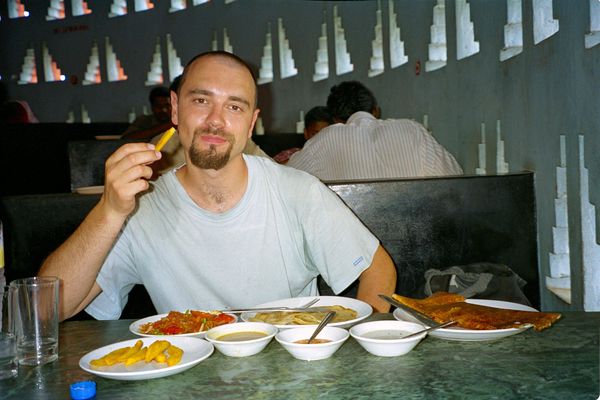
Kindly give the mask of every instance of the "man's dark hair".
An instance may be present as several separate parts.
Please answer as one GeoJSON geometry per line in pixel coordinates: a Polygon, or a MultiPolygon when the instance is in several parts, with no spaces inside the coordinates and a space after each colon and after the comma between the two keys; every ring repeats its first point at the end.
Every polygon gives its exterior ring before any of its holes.
{"type": "Polygon", "coordinates": [[[169,87],[169,90],[178,93],[178,91],[181,81],[182,77],[182,73],[174,78],[169,87]]]}
{"type": "Polygon", "coordinates": [[[162,86],[156,86],[150,91],[149,98],[149,102],[154,105],[154,99],[161,97],[166,97],[170,98],[170,93],[169,88],[162,86]]]}
{"type": "Polygon", "coordinates": [[[323,106],[315,106],[306,113],[304,120],[305,127],[309,126],[314,123],[321,121],[324,121],[330,124],[333,124],[333,118],[327,107],[323,106]]]}
{"type": "Polygon", "coordinates": [[[361,83],[357,81],[345,81],[331,88],[327,101],[327,106],[333,117],[342,121],[346,122],[350,116],[356,112],[361,111],[372,113],[377,109],[377,102],[372,92],[361,83]]]}
{"type": "MultiPolygon", "coordinates": [[[[254,72],[251,66],[244,60],[235,54],[224,51],[208,51],[199,54],[195,56],[187,63],[181,76],[177,93],[179,96],[179,90],[183,85],[190,67],[195,61],[201,58],[209,56],[215,56],[225,58],[246,69],[250,74],[253,80],[255,88],[256,98],[258,93],[257,80],[254,72]]],[[[257,104],[257,97],[255,100],[255,108],[257,104]]]]}

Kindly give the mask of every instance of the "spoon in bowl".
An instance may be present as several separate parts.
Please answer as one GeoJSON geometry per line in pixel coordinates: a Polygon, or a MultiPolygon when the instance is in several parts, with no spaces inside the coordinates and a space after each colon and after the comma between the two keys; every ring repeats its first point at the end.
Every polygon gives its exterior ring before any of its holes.
{"type": "Polygon", "coordinates": [[[321,321],[309,339],[308,338],[307,344],[310,344],[312,340],[314,340],[318,334],[327,324],[336,314],[336,312],[334,311],[329,311],[321,321]]]}
{"type": "Polygon", "coordinates": [[[401,339],[405,339],[417,336],[423,333],[428,332],[429,332],[442,328],[452,325],[456,323],[456,321],[449,321],[444,323],[425,329],[421,330],[417,332],[401,337],[401,339]]]}

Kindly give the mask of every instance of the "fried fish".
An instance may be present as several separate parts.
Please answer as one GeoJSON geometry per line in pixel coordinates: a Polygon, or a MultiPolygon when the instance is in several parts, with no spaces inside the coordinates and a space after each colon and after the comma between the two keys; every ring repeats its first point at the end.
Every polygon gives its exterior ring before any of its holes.
{"type": "Polygon", "coordinates": [[[415,299],[393,294],[392,297],[403,304],[419,311],[439,323],[447,322],[452,320],[456,321],[458,326],[466,329],[485,330],[516,328],[523,328],[532,325],[537,332],[549,327],[560,318],[562,314],[502,309],[467,303],[462,295],[443,292],[438,292],[425,299],[415,299]]]}

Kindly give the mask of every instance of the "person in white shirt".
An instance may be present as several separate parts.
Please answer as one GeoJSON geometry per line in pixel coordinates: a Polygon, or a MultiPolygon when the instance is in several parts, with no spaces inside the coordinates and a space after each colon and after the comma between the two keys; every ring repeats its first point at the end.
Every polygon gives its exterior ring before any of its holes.
{"type": "Polygon", "coordinates": [[[436,140],[427,129],[417,122],[407,119],[379,119],[380,109],[372,92],[358,81],[347,81],[332,87],[326,104],[336,123],[325,128],[317,135],[305,143],[303,149],[292,155],[287,165],[307,172],[325,181],[367,179],[419,177],[459,175],[464,172],[453,156],[443,147],[436,140]]]}
{"type": "Polygon", "coordinates": [[[268,158],[242,154],[258,116],[256,80],[250,67],[240,58],[230,53],[217,51],[199,54],[186,65],[177,93],[171,91],[172,123],[177,126],[186,161],[185,165],[162,176],[154,184],[148,181],[152,174],[151,164],[162,157],[151,143],[127,143],[107,159],[105,190],[100,200],[71,237],[47,258],[39,272],[40,276],[57,276],[61,279],[60,306],[61,320],[84,309],[98,319],[118,319],[133,285],[140,283],[145,286],[157,310],[162,313],[172,310],[200,309],[209,310],[231,307],[246,307],[278,299],[318,294],[316,280],[319,275],[338,293],[359,279],[357,298],[369,303],[377,312],[389,312],[389,306],[377,294],[392,294],[396,284],[396,271],[391,258],[378,241],[334,192],[313,176],[278,164],[268,158]]]}

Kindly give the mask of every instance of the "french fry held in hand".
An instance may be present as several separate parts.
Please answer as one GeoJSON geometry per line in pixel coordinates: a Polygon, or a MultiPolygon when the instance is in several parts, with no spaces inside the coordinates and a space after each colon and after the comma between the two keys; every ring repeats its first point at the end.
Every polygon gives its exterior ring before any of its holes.
{"type": "Polygon", "coordinates": [[[168,340],[158,340],[154,342],[147,347],[143,347],[143,340],[138,340],[134,346],[116,349],[98,359],[91,360],[89,365],[93,368],[108,367],[120,363],[124,363],[126,367],[142,361],[149,363],[153,361],[159,363],[166,363],[168,367],[179,363],[183,355],[183,350],[173,345],[168,340]]]}

